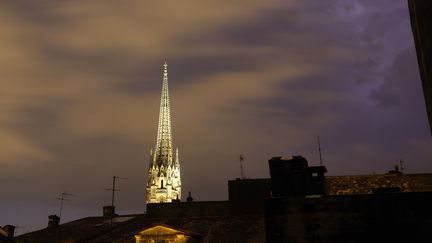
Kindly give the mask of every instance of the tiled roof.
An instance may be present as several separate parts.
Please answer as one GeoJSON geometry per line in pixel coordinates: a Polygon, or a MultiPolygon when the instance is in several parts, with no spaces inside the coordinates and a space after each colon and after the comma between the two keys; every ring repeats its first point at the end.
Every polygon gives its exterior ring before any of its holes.
{"type": "Polygon", "coordinates": [[[329,195],[354,194],[365,194],[372,193],[372,190],[378,188],[392,188],[399,187],[402,192],[417,192],[432,191],[432,174],[406,174],[390,173],[388,174],[364,175],[340,176],[327,176],[325,177],[327,189],[329,195]]]}
{"type": "Polygon", "coordinates": [[[204,242],[226,242],[230,241],[237,242],[251,242],[244,238],[250,237],[255,242],[265,242],[265,229],[264,218],[261,216],[238,216],[182,218],[149,218],[143,215],[136,215],[131,219],[127,221],[119,223],[115,223],[111,230],[109,223],[109,219],[102,217],[94,217],[86,218],[61,225],[55,228],[49,228],[22,235],[16,238],[17,242],[44,242],[48,243],[53,242],[90,242],[94,243],[99,242],[135,242],[134,235],[147,228],[157,225],[166,225],[172,228],[193,233],[204,236],[204,242]],[[246,236],[244,232],[250,232],[246,236]]]}

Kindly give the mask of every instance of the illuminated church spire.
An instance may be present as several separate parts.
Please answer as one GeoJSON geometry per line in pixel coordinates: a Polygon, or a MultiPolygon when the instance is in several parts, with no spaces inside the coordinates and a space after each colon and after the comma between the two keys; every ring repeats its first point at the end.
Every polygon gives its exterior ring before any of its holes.
{"type": "Polygon", "coordinates": [[[169,102],[168,79],[168,73],[166,61],[163,66],[163,82],[161,98],[159,119],[158,128],[157,140],[156,144],[155,151],[156,160],[157,164],[161,164],[168,165],[172,164],[172,146],[171,129],[170,106],[169,102]]]}
{"type": "Polygon", "coordinates": [[[172,202],[172,200],[179,199],[181,198],[181,189],[180,166],[178,152],[178,148],[176,151],[175,161],[173,161],[173,153],[171,127],[170,104],[168,86],[168,66],[166,61],[163,66],[163,80],[158,127],[157,139],[154,151],[150,151],[150,155],[149,172],[147,186],[147,203],[172,202]]]}

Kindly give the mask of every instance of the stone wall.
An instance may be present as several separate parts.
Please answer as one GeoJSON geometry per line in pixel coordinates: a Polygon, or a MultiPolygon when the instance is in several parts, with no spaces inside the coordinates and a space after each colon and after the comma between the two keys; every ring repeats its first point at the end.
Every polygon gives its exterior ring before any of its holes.
{"type": "Polygon", "coordinates": [[[379,175],[364,175],[342,176],[326,176],[325,180],[328,195],[355,194],[365,194],[372,193],[372,190],[376,188],[382,188],[399,187],[402,192],[417,192],[432,191],[432,174],[381,174],[379,175]]]}
{"type": "Polygon", "coordinates": [[[264,200],[270,198],[271,194],[271,183],[270,179],[238,179],[228,181],[228,187],[230,210],[230,214],[264,214],[264,200]]]}

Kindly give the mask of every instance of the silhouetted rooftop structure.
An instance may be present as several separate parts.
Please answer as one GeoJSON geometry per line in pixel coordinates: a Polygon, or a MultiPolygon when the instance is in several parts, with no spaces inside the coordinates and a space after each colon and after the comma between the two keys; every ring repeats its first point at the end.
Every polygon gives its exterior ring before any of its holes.
{"type": "Polygon", "coordinates": [[[432,30],[432,1],[428,0],[408,0],[411,23],[417,55],[418,64],[420,72],[427,111],[431,133],[432,131],[432,30]]]}
{"type": "Polygon", "coordinates": [[[307,160],[301,156],[275,157],[269,160],[271,178],[257,179],[236,179],[228,182],[229,201],[193,201],[170,203],[148,203],[146,214],[124,215],[114,215],[108,217],[106,207],[102,216],[85,218],[67,223],[33,232],[16,237],[16,242],[145,242],[152,240],[156,242],[164,242],[175,239],[179,242],[428,242],[432,219],[432,174],[416,174],[390,173],[378,175],[343,176],[324,176],[326,169],[322,166],[308,166],[307,160]]]}
{"type": "Polygon", "coordinates": [[[309,167],[306,159],[301,156],[293,156],[288,158],[274,157],[269,160],[269,164],[271,180],[271,189],[273,197],[294,196],[295,195],[301,196],[315,194],[324,194],[325,192],[324,175],[327,171],[324,166],[317,166],[309,167]]]}

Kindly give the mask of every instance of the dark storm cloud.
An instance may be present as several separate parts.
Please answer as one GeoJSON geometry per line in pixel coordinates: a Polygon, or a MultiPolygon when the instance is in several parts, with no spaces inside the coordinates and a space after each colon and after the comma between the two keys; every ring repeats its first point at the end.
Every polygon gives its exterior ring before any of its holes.
{"type": "Polygon", "coordinates": [[[264,11],[260,13],[252,18],[243,21],[239,23],[233,23],[229,26],[223,26],[216,30],[213,31],[211,36],[202,35],[207,39],[197,39],[202,41],[227,42],[244,46],[266,46],[270,45],[274,47],[285,45],[296,40],[298,34],[307,31],[301,27],[296,20],[297,14],[294,10],[281,8],[283,9],[276,9],[264,11]],[[290,33],[289,37],[285,35],[281,36],[280,35],[285,33],[290,33]]]}
{"type": "Polygon", "coordinates": [[[385,108],[389,108],[394,106],[398,106],[402,103],[414,103],[418,107],[417,112],[423,112],[423,107],[419,104],[421,93],[419,93],[419,87],[420,79],[416,62],[416,54],[414,48],[412,47],[402,51],[398,56],[397,56],[384,79],[377,89],[372,90],[370,97],[373,100],[379,105],[385,108]]]}
{"type": "Polygon", "coordinates": [[[171,60],[173,64],[169,71],[178,76],[177,81],[172,83],[175,85],[179,84],[181,85],[198,80],[204,77],[223,72],[228,72],[243,71],[253,69],[255,63],[249,59],[245,59],[241,57],[224,54],[217,55],[202,56],[182,57],[178,57],[177,59],[171,60]]]}
{"type": "Polygon", "coordinates": [[[346,112],[349,100],[346,95],[350,90],[349,82],[344,83],[346,76],[338,76],[330,74],[326,77],[323,73],[321,76],[308,76],[287,81],[279,81],[276,87],[280,91],[277,95],[260,99],[246,100],[240,106],[258,107],[263,117],[270,117],[274,116],[279,119],[293,121],[298,121],[299,125],[304,125],[308,126],[304,119],[306,117],[312,116],[317,118],[321,115],[326,114],[334,114],[346,112]],[[265,109],[270,106],[273,109],[265,109]]]}
{"type": "Polygon", "coordinates": [[[2,7],[7,8],[7,9],[20,17],[29,21],[43,25],[54,26],[60,27],[68,22],[73,20],[75,18],[59,14],[55,10],[59,5],[58,1],[49,0],[37,1],[39,2],[34,1],[19,0],[15,1],[7,1],[2,3],[2,7]]]}
{"type": "MultiPolygon", "coordinates": [[[[183,89],[190,85],[197,83],[202,82],[204,78],[218,73],[225,72],[241,71],[253,69],[255,64],[251,61],[242,57],[235,57],[225,54],[206,55],[186,56],[170,58],[167,62],[169,63],[169,78],[172,76],[175,81],[170,83],[170,87],[174,89],[183,89]]],[[[123,73],[122,78],[122,82],[116,87],[116,91],[124,92],[139,95],[141,95],[149,91],[160,90],[161,85],[159,80],[162,70],[160,65],[151,65],[153,66],[139,67],[126,69],[123,73]]]]}

